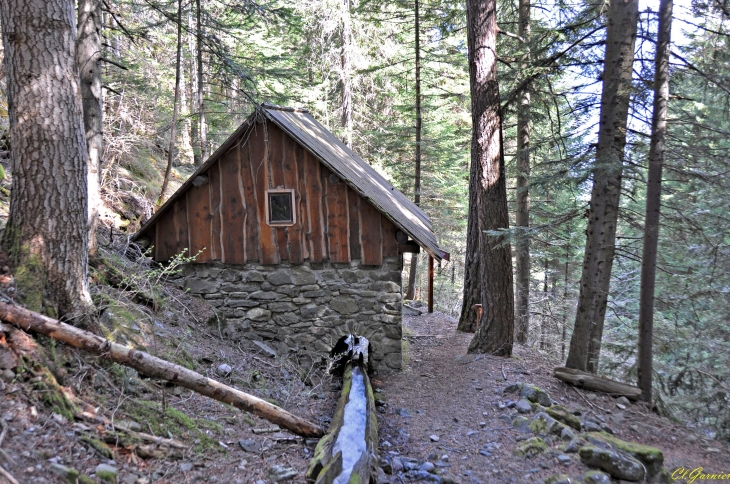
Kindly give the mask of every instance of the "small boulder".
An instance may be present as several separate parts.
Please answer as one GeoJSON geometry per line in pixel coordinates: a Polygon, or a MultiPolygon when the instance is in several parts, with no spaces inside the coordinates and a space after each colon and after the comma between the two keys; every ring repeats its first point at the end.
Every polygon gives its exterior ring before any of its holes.
{"type": "Polygon", "coordinates": [[[239,440],[239,445],[245,452],[249,452],[252,453],[256,452],[260,449],[259,448],[255,440],[251,439],[243,439],[239,440]]]}
{"type": "Polygon", "coordinates": [[[581,423],[579,418],[574,415],[566,408],[562,406],[558,405],[554,405],[549,407],[545,409],[546,413],[555,419],[571,427],[576,430],[581,431],[581,423]]]}
{"type": "Polygon", "coordinates": [[[615,449],[626,453],[640,461],[646,468],[646,469],[649,478],[660,473],[662,469],[664,461],[663,454],[660,449],[646,445],[625,441],[606,433],[602,432],[600,433],[590,433],[587,437],[591,440],[605,442],[615,449]]]}
{"type": "Polygon", "coordinates": [[[515,454],[520,455],[527,457],[531,457],[546,451],[547,450],[547,446],[545,442],[542,438],[536,437],[528,439],[518,445],[515,449],[515,454]]]}
{"type": "Polygon", "coordinates": [[[573,484],[577,482],[577,481],[566,474],[555,474],[545,479],[544,484],[573,484]]]}
{"type": "Polygon", "coordinates": [[[610,476],[603,472],[599,471],[588,471],[581,476],[581,481],[587,484],[612,484],[610,476]]]}
{"type": "Polygon", "coordinates": [[[600,432],[602,429],[602,424],[599,422],[591,418],[586,418],[581,421],[581,428],[586,432],[600,432]]]}
{"type": "Polygon", "coordinates": [[[522,388],[520,390],[520,397],[528,400],[533,403],[538,403],[545,407],[550,407],[552,404],[552,400],[548,393],[536,386],[527,384],[523,384],[522,388]]]}
{"type": "Polygon", "coordinates": [[[102,463],[98,465],[95,469],[95,473],[96,477],[103,481],[108,482],[116,482],[118,474],[118,469],[111,465],[102,463]]]}
{"type": "Polygon", "coordinates": [[[434,434],[433,434],[429,436],[429,437],[432,442],[438,442],[440,439],[438,435],[434,434]]]}
{"type": "Polygon", "coordinates": [[[230,365],[223,363],[218,366],[216,370],[217,374],[222,377],[226,377],[230,376],[232,372],[232,368],[230,365]]]}
{"type": "Polygon", "coordinates": [[[297,476],[298,472],[293,468],[287,467],[280,465],[275,465],[267,471],[267,477],[271,480],[275,482],[280,482],[290,480],[297,476]]]}
{"type": "Polygon", "coordinates": [[[645,474],[643,465],[638,461],[631,457],[622,455],[611,450],[603,449],[593,446],[586,446],[579,449],[579,454],[583,463],[588,466],[592,467],[596,467],[608,473],[615,478],[630,481],[639,481],[643,480],[645,474]]]}
{"type": "Polygon", "coordinates": [[[530,413],[532,410],[532,406],[529,401],[525,399],[521,399],[516,403],[515,407],[519,413],[530,413]]]}

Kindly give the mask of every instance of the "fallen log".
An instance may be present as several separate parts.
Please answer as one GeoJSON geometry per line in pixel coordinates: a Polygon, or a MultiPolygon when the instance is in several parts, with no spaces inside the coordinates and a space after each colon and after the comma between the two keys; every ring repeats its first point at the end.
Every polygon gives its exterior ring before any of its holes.
{"type": "Polygon", "coordinates": [[[574,369],[562,367],[556,367],[552,375],[562,381],[582,389],[601,392],[617,396],[624,396],[633,401],[637,401],[641,395],[641,391],[638,387],[613,380],[602,377],[589,373],[574,369]]]}
{"type": "Polygon", "coordinates": [[[72,346],[134,369],[147,376],[166,380],[242,410],[247,411],[300,435],[311,437],[323,436],[323,429],[268,402],[218,382],[186,368],[153,356],[145,352],[126,347],[89,332],[20,307],[0,302],[0,319],[24,330],[39,333],[72,346]]]}

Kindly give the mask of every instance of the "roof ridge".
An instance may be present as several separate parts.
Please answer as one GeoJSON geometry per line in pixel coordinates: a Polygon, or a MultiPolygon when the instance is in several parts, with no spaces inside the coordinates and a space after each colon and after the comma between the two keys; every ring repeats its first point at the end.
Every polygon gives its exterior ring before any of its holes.
{"type": "Polygon", "coordinates": [[[262,103],[261,106],[262,108],[267,109],[283,111],[290,112],[294,112],[309,113],[309,110],[306,108],[299,108],[283,106],[278,105],[270,103],[262,103]]]}

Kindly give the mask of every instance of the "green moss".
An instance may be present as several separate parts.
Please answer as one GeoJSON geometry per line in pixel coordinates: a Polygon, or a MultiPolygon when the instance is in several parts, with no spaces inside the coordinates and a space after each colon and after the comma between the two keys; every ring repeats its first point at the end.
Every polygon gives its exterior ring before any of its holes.
{"type": "Polygon", "coordinates": [[[538,434],[547,434],[548,430],[548,424],[544,419],[536,418],[529,423],[529,427],[533,433],[538,434]]]}
{"type": "Polygon", "coordinates": [[[663,453],[660,449],[638,443],[625,441],[605,432],[589,432],[586,436],[608,443],[616,449],[622,451],[631,455],[640,461],[646,466],[649,475],[653,475],[661,472],[664,460],[663,453]]]}
{"type": "Polygon", "coordinates": [[[153,434],[165,436],[169,434],[178,436],[183,431],[191,433],[190,437],[198,441],[192,449],[198,453],[213,450],[221,450],[217,440],[207,434],[206,430],[221,433],[223,428],[219,423],[206,419],[195,419],[174,408],[167,406],[163,413],[162,406],[157,402],[143,400],[131,401],[124,408],[125,414],[136,421],[148,423],[153,434]]]}
{"type": "Polygon", "coordinates": [[[195,370],[195,361],[185,348],[181,345],[178,349],[177,353],[176,353],[174,358],[174,362],[181,366],[182,366],[190,370],[195,370]]]}
{"type": "MultiPolygon", "coordinates": [[[[28,309],[40,313],[43,309],[44,294],[46,278],[46,271],[39,256],[32,255],[25,255],[15,269],[14,276],[16,285],[21,296],[21,300],[28,309]]],[[[23,247],[21,253],[28,253],[27,249],[23,247]]]]}
{"type": "Polygon", "coordinates": [[[581,430],[580,419],[576,416],[571,413],[568,409],[562,406],[558,405],[553,405],[545,409],[546,413],[555,419],[579,431],[581,430]]]}
{"type": "Polygon", "coordinates": [[[39,396],[44,405],[49,408],[55,413],[62,415],[69,420],[73,420],[74,415],[77,411],[76,407],[64,390],[58,383],[55,377],[47,367],[24,356],[20,363],[20,367],[16,372],[17,375],[23,375],[24,381],[30,379],[35,395],[39,396]]]}
{"type": "Polygon", "coordinates": [[[102,456],[108,459],[113,459],[114,457],[113,452],[109,446],[103,442],[90,436],[86,435],[81,437],[82,441],[88,444],[102,456]]]}
{"type": "Polygon", "coordinates": [[[352,473],[354,474],[351,474],[348,484],[360,484],[361,480],[360,475],[356,473],[352,473]]]}
{"type": "Polygon", "coordinates": [[[547,451],[547,445],[543,439],[538,437],[535,437],[528,439],[517,446],[515,450],[515,454],[527,457],[531,457],[538,454],[547,451]]]}

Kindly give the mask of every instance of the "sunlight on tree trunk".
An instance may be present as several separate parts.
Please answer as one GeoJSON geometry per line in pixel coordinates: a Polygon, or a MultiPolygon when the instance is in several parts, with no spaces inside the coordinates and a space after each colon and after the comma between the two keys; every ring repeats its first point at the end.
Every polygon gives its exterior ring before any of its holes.
{"type": "Polygon", "coordinates": [[[88,282],[88,252],[87,153],[78,70],[75,57],[76,19],[74,3],[70,0],[7,1],[0,3],[7,81],[13,175],[9,218],[3,234],[2,245],[9,257],[19,295],[29,309],[70,317],[91,307],[88,282]]]}
{"type": "MultiPolygon", "coordinates": [[[[518,229],[516,237],[516,322],[516,342],[526,344],[529,335],[530,315],[530,238],[526,232],[530,225],[530,208],[529,187],[530,165],[530,90],[528,84],[521,94],[517,114],[517,162],[516,225],[518,229]]],[[[529,51],[530,23],[530,0],[519,0],[519,26],[518,35],[524,39],[526,52],[523,65],[526,70],[530,57],[529,51]]]]}
{"type": "Polygon", "coordinates": [[[86,137],[88,160],[87,176],[88,204],[88,229],[89,253],[93,255],[97,249],[96,231],[99,224],[101,157],[103,152],[102,82],[101,61],[102,40],[101,42],[102,12],[100,0],[79,0],[78,11],[77,63],[79,71],[84,123],[86,137]]]}
{"type": "Polygon", "coordinates": [[[587,234],[576,319],[566,366],[578,370],[595,372],[598,365],[611,273],[614,257],[616,228],[618,215],[626,137],[627,118],[629,106],[638,15],[638,0],[628,0],[624,2],[613,2],[609,6],[598,143],[595,162],[592,172],[593,182],[588,220],[587,234]]]}
{"type": "Polygon", "coordinates": [[[469,208],[476,212],[477,220],[478,252],[481,259],[478,283],[481,291],[482,319],[469,348],[469,352],[479,352],[505,356],[511,355],[514,337],[514,299],[511,249],[508,241],[502,236],[493,236],[487,232],[509,228],[504,162],[501,135],[501,119],[497,73],[496,38],[497,33],[496,14],[496,0],[467,0],[467,28],[473,129],[471,151],[471,176],[476,178],[476,206],[469,208]]]}
{"type": "Polygon", "coordinates": [[[652,123],[652,135],[649,154],[649,162],[646,203],[645,227],[643,245],[641,280],[639,308],[638,369],[638,385],[642,392],[642,399],[647,402],[652,402],[652,359],[654,306],[657,254],[660,220],[662,170],[666,142],[669,89],[669,61],[673,0],[661,0],[659,11],[659,34],[655,59],[654,100],[652,123]]]}

